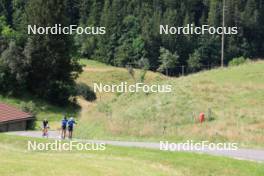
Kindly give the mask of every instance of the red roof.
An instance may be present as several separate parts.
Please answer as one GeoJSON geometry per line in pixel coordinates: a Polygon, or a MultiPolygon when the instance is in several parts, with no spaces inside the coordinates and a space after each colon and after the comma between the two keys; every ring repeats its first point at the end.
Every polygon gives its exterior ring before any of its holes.
{"type": "Polygon", "coordinates": [[[0,123],[3,122],[18,120],[26,119],[34,117],[31,114],[24,112],[14,107],[1,103],[0,104],[0,123]]]}

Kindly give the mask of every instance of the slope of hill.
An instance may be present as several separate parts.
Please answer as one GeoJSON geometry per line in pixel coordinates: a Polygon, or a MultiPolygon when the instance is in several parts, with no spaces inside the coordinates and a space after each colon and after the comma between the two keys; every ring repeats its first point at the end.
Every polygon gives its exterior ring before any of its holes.
{"type": "MultiPolygon", "coordinates": [[[[247,145],[264,145],[264,111],[263,107],[264,103],[264,62],[259,61],[254,63],[223,69],[217,69],[179,78],[166,78],[151,72],[147,73],[146,83],[171,84],[173,88],[172,93],[128,93],[113,95],[108,98],[104,98],[99,99],[94,103],[83,108],[86,112],[82,114],[81,123],[78,128],[78,136],[84,138],[129,138],[161,140],[190,140],[232,141],[247,145]],[[194,117],[197,117],[200,112],[205,112],[207,121],[202,125],[195,122],[194,117]],[[149,76],[154,79],[147,78],[149,76]]],[[[108,83],[124,81],[131,81],[128,73],[124,69],[111,67],[110,69],[101,65],[99,70],[97,65],[94,73],[88,69],[86,73],[81,76],[80,80],[86,82],[100,81],[104,83],[108,83]]],[[[89,68],[89,62],[87,67],[89,68]]]]}
{"type": "MultiPolygon", "coordinates": [[[[257,62],[229,68],[213,70],[179,78],[169,78],[157,73],[151,72],[147,72],[145,82],[148,84],[170,84],[174,87],[172,93],[126,93],[122,94],[108,93],[97,93],[97,100],[94,102],[88,102],[79,97],[79,102],[81,107],[80,118],[80,124],[76,130],[78,137],[85,138],[115,139],[160,140],[191,140],[230,141],[238,142],[247,146],[251,145],[263,147],[264,143],[264,63],[262,60],[257,62]],[[195,122],[194,117],[198,116],[200,112],[205,112],[207,119],[205,123],[201,125],[195,122]]],[[[133,79],[126,69],[109,66],[94,61],[82,60],[82,64],[86,65],[83,72],[77,82],[83,82],[92,87],[94,82],[106,84],[117,84],[123,81],[130,83],[137,81],[141,74],[141,70],[135,70],[135,76],[133,79]]],[[[59,129],[61,116],[65,113],[72,114],[77,117],[78,111],[78,107],[65,107],[63,108],[50,105],[43,101],[27,96],[20,98],[7,97],[0,95],[0,101],[19,107],[24,103],[31,101],[35,103],[38,114],[38,119],[48,118],[52,122],[50,126],[54,129],[59,129]]]]}
{"type": "MultiPolygon", "coordinates": [[[[32,110],[37,114],[37,129],[40,129],[41,125],[41,121],[44,119],[48,119],[50,123],[51,130],[55,130],[60,129],[60,122],[64,114],[68,116],[79,117],[80,106],[76,105],[69,105],[65,107],[56,106],[49,103],[43,100],[37,98],[31,95],[27,94],[17,97],[6,95],[0,93],[0,102],[8,104],[16,107],[22,110],[24,106],[28,107],[32,110]]],[[[119,83],[117,82],[125,81],[130,82],[135,81],[128,73],[125,69],[121,68],[112,67],[92,60],[83,59],[79,61],[85,66],[84,71],[80,76],[78,82],[82,82],[86,84],[91,87],[93,86],[93,82],[102,82],[106,84],[119,83]]],[[[160,80],[166,78],[160,74],[148,73],[146,79],[147,81],[160,80]]],[[[79,98],[79,102],[83,107],[81,113],[86,115],[86,107],[96,105],[79,98]]],[[[97,94],[98,100],[103,99],[105,100],[113,97],[115,95],[110,93],[104,94],[106,93],[100,93],[102,94],[97,94]]],[[[140,76],[140,71],[135,70],[135,77],[136,79],[140,76]]]]}

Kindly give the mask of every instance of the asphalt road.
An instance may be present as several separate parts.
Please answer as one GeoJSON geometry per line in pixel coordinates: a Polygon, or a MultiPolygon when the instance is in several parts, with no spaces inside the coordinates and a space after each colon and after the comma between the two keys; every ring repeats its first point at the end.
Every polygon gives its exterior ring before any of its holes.
{"type": "MultiPolygon", "coordinates": [[[[232,158],[244,160],[248,160],[260,162],[264,162],[264,150],[250,149],[243,149],[239,148],[238,150],[211,150],[207,149],[199,150],[185,150],[180,147],[177,147],[177,150],[169,150],[172,152],[182,151],[187,152],[204,153],[213,155],[230,157],[232,158]]],[[[148,142],[141,142],[121,141],[100,140],[90,140],[72,139],[75,140],[86,142],[103,143],[110,145],[116,146],[131,147],[138,147],[143,148],[156,149],[160,150],[160,143],[148,142]]],[[[15,135],[42,138],[42,132],[38,131],[19,131],[17,132],[10,132],[6,134],[15,135]]],[[[49,131],[49,138],[54,139],[60,139],[60,132],[58,131],[49,131]]]]}

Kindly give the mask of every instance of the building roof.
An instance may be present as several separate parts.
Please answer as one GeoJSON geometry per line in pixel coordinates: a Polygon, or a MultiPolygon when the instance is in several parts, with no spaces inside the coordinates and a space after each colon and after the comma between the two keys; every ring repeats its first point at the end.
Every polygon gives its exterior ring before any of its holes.
{"type": "Polygon", "coordinates": [[[24,112],[17,108],[12,106],[1,103],[0,104],[0,123],[11,121],[24,120],[28,119],[33,118],[33,117],[34,116],[29,113],[24,112]]]}

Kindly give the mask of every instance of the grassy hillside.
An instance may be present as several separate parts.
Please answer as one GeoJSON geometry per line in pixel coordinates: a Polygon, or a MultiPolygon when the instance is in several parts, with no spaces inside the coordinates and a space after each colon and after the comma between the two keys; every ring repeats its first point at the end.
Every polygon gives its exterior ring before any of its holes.
{"type": "MultiPolygon", "coordinates": [[[[172,93],[129,93],[118,95],[112,95],[111,98],[104,98],[99,99],[94,103],[83,107],[84,111],[81,116],[81,124],[78,128],[78,136],[85,138],[121,138],[154,139],[185,140],[189,139],[198,140],[223,141],[232,141],[247,145],[258,145],[263,146],[264,142],[264,111],[263,107],[264,103],[264,62],[259,61],[254,63],[229,68],[213,70],[179,78],[166,78],[151,72],[147,73],[147,83],[171,84],[174,87],[172,93]],[[210,113],[211,120],[201,125],[194,122],[194,116],[197,117],[200,112],[205,112],[207,120],[210,113]]],[[[125,69],[109,67],[98,65],[89,69],[89,62],[86,71],[81,77],[80,81],[91,83],[95,81],[106,83],[125,81],[132,81],[125,69]]]]}
{"type": "MultiPolygon", "coordinates": [[[[20,98],[16,98],[0,95],[0,101],[19,107],[24,103],[33,101],[36,105],[38,119],[48,118],[51,122],[51,129],[59,129],[61,116],[65,113],[80,117],[80,122],[76,130],[78,137],[82,138],[119,139],[156,140],[165,139],[177,141],[188,140],[232,141],[237,142],[247,146],[251,145],[264,147],[264,111],[263,107],[264,103],[264,62],[259,61],[254,63],[229,68],[212,70],[179,78],[168,78],[160,74],[152,72],[147,72],[145,82],[148,84],[160,83],[158,84],[170,84],[174,87],[172,93],[127,93],[123,94],[103,93],[97,93],[97,100],[93,102],[88,102],[79,97],[78,102],[81,108],[69,106],[64,108],[51,105],[45,102],[26,95],[20,98]],[[194,117],[197,117],[200,112],[205,112],[207,119],[210,113],[211,120],[201,125],[194,122],[194,117]]],[[[130,83],[138,81],[141,71],[135,69],[135,78],[131,77],[126,69],[109,66],[104,64],[89,60],[80,60],[84,66],[84,70],[77,82],[82,82],[92,87],[94,82],[106,84],[118,84],[123,81],[130,83]]]]}
{"type": "MultiPolygon", "coordinates": [[[[130,75],[127,69],[110,66],[96,61],[84,59],[83,58],[80,62],[84,66],[83,68],[84,72],[79,76],[78,82],[81,82],[86,84],[92,88],[94,83],[113,84],[120,84],[120,82],[126,82],[130,84],[133,83],[138,82],[142,73],[142,71],[138,69],[134,69],[134,78],[130,75]]],[[[145,81],[146,83],[157,82],[168,79],[163,75],[149,71],[148,71],[145,77],[145,81]]],[[[97,94],[98,100],[104,99],[113,98],[114,94],[110,93],[99,93],[97,94]]]]}
{"type": "MultiPolygon", "coordinates": [[[[12,96],[4,95],[0,93],[0,102],[8,104],[16,107],[20,109],[25,105],[33,102],[35,108],[34,109],[37,114],[36,116],[38,121],[37,124],[37,129],[40,129],[41,125],[41,121],[44,119],[48,119],[50,123],[51,130],[55,130],[60,129],[60,122],[64,114],[71,116],[77,117],[82,116],[82,114],[87,115],[87,109],[96,104],[85,101],[81,98],[79,98],[78,105],[75,106],[71,105],[65,107],[61,107],[50,104],[47,102],[32,96],[28,94],[26,94],[20,97],[16,97],[12,96]],[[82,107],[81,115],[80,113],[81,107],[79,105],[83,106],[82,107]]],[[[93,87],[93,83],[97,82],[98,83],[102,82],[107,84],[118,83],[122,81],[132,82],[136,81],[127,73],[129,72],[125,69],[108,66],[102,63],[97,62],[92,60],[83,59],[79,61],[84,67],[84,72],[80,76],[77,82],[82,82],[86,84],[92,88],[93,87]]],[[[156,74],[149,72],[146,77],[146,81],[150,82],[154,80],[161,80],[166,78],[160,74],[156,74]]],[[[105,99],[110,99],[116,95],[109,93],[102,93],[97,95],[98,101],[102,99],[107,100],[105,99]]],[[[135,70],[135,80],[140,76],[140,70],[135,70]]]]}
{"type": "Polygon", "coordinates": [[[50,142],[46,140],[11,136],[0,134],[0,154],[1,158],[0,163],[0,176],[36,176],[34,175],[42,176],[56,176],[60,175],[69,176],[81,176],[86,175],[101,176],[105,175],[122,176],[132,176],[136,175],[145,176],[161,176],[165,175],[186,176],[207,176],[211,175],[220,176],[228,175],[251,176],[260,176],[264,175],[264,165],[259,163],[238,160],[221,157],[210,156],[202,154],[198,154],[174,152],[164,152],[156,150],[150,150],[131,148],[127,148],[107,146],[105,151],[72,151],[68,152],[64,151],[59,152],[51,151],[27,151],[27,141],[50,142]]]}

